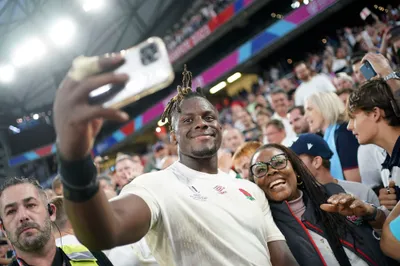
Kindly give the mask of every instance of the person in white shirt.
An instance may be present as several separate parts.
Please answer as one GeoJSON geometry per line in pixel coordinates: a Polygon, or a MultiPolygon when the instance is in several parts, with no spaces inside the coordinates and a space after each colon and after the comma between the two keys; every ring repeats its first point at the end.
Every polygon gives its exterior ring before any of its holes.
{"type": "MultiPolygon", "coordinates": [[[[60,165],[60,171],[64,185],[65,206],[75,232],[83,244],[95,249],[106,249],[135,242],[145,236],[151,251],[160,265],[222,265],[227,266],[256,265],[298,265],[287,246],[285,239],[273,221],[268,203],[263,192],[254,184],[245,180],[231,178],[226,174],[218,171],[217,152],[221,144],[222,135],[217,110],[199,91],[193,92],[191,88],[191,73],[184,71],[183,88],[178,86],[178,94],[170,101],[161,119],[170,121],[171,142],[178,145],[179,161],[164,170],[143,175],[135,179],[123,189],[118,197],[110,202],[106,200],[104,193],[100,191],[92,176],[96,172],[90,154],[95,134],[86,134],[98,124],[99,118],[112,118],[126,121],[127,115],[118,110],[90,106],[86,100],[90,91],[103,85],[115,82],[126,82],[127,75],[106,73],[93,76],[79,76],[80,80],[73,79],[76,75],[68,76],[57,92],[54,108],[56,131],[58,135],[58,153],[60,165]]],[[[96,74],[109,67],[122,63],[122,58],[118,56],[98,59],[95,69],[96,74]]],[[[72,74],[90,69],[82,59],[83,65],[75,64],[72,74]]],[[[95,59],[88,59],[91,65],[95,59]]],[[[98,128],[91,133],[98,132],[98,128]]]]}
{"type": "Polygon", "coordinates": [[[272,143],[284,145],[284,146],[289,147],[296,139],[296,137],[288,137],[286,133],[285,128],[281,120],[272,119],[266,126],[265,134],[268,143],[272,143]]]}
{"type": "Polygon", "coordinates": [[[385,160],[386,156],[386,151],[382,148],[374,144],[367,144],[365,145],[360,145],[358,152],[358,162],[360,173],[362,183],[368,186],[372,189],[376,189],[382,187],[384,183],[384,175],[382,172],[382,164],[385,160]]]}
{"type": "Polygon", "coordinates": [[[239,146],[243,144],[245,140],[243,135],[239,129],[235,128],[230,128],[223,131],[223,133],[222,148],[227,150],[231,152],[232,153],[234,153],[239,146]]]}
{"type": "Polygon", "coordinates": [[[305,99],[311,95],[317,92],[335,92],[336,89],[330,79],[326,75],[322,74],[313,75],[312,71],[305,62],[300,62],[296,64],[294,69],[296,74],[297,78],[301,80],[302,82],[296,90],[295,95],[295,106],[305,106],[305,99]]]}
{"type": "Polygon", "coordinates": [[[287,93],[279,88],[279,90],[272,91],[270,96],[271,104],[272,109],[276,112],[270,118],[280,120],[283,124],[285,128],[286,135],[288,138],[292,138],[296,137],[296,133],[295,133],[291,124],[287,116],[288,116],[288,111],[290,107],[287,93]]]}
{"type": "Polygon", "coordinates": [[[305,111],[303,106],[296,106],[291,108],[288,112],[288,118],[293,130],[297,135],[307,133],[310,131],[309,125],[305,117],[305,111]]]}

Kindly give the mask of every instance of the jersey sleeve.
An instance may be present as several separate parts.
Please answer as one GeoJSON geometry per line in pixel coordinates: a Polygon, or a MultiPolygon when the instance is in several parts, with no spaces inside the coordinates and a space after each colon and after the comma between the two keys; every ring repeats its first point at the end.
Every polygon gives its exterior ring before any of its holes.
{"type": "Polygon", "coordinates": [[[285,241],[285,238],[281,232],[278,228],[273,219],[269,204],[267,199],[265,197],[265,200],[263,204],[263,212],[266,224],[267,224],[267,237],[266,235],[267,242],[271,242],[281,240],[285,241]]]}
{"type": "Polygon", "coordinates": [[[161,213],[160,206],[156,198],[151,191],[151,186],[142,181],[146,179],[147,178],[142,176],[135,179],[130,183],[123,188],[119,196],[118,197],[129,194],[132,194],[142,198],[149,208],[151,212],[151,219],[150,228],[151,230],[156,223],[157,223],[160,218],[161,213]]]}

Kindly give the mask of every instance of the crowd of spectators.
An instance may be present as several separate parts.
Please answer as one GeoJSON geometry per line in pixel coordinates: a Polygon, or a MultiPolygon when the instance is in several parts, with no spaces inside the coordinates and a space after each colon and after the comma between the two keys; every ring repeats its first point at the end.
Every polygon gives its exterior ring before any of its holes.
{"type": "MultiPolygon", "coordinates": [[[[303,61],[293,64],[293,72],[287,73],[277,69],[271,69],[268,73],[275,73],[254,84],[251,90],[243,90],[235,98],[226,98],[216,105],[220,113],[220,118],[225,131],[224,135],[223,148],[220,152],[221,156],[220,167],[232,172],[232,156],[242,143],[249,141],[259,141],[263,143],[279,143],[289,147],[298,134],[310,132],[326,135],[330,125],[340,124],[339,130],[343,133],[342,138],[335,147],[337,154],[349,154],[349,147],[354,144],[355,154],[346,157],[346,163],[342,159],[342,164],[332,169],[343,169],[344,177],[340,172],[334,175],[342,179],[361,181],[358,171],[351,170],[358,165],[357,158],[357,141],[346,128],[344,112],[348,97],[355,87],[366,80],[359,71],[362,57],[368,52],[379,52],[386,55],[394,68],[399,60],[390,39],[391,35],[389,30],[393,28],[400,15],[399,9],[388,6],[386,15],[379,17],[371,13],[370,22],[365,27],[347,28],[338,31],[339,35],[332,38],[339,40],[336,46],[327,44],[324,51],[319,54],[311,54],[303,61]]],[[[158,142],[152,146],[150,152],[144,155],[118,153],[115,160],[115,167],[105,167],[104,160],[98,156],[95,161],[102,180],[108,180],[110,190],[118,192],[120,188],[140,174],[164,169],[177,160],[177,151],[176,146],[170,144],[168,133],[160,133],[158,142]]],[[[221,11],[230,1],[210,1],[204,8],[214,7],[221,11]]],[[[110,197],[115,194],[109,192],[110,197]]],[[[336,164],[341,160],[335,160],[336,164]]]]}
{"type": "Polygon", "coordinates": [[[215,17],[222,11],[230,4],[235,0],[208,0],[206,1],[195,1],[192,7],[185,14],[179,22],[174,25],[172,29],[167,32],[163,39],[169,51],[173,50],[186,39],[188,38],[204,25],[210,20],[215,17]]]}

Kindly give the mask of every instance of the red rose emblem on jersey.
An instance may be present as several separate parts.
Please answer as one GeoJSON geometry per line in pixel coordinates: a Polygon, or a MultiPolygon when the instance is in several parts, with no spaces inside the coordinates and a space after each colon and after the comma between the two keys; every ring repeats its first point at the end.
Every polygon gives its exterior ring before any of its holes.
{"type": "Polygon", "coordinates": [[[239,190],[242,194],[246,196],[246,198],[252,201],[253,201],[255,200],[253,196],[248,192],[245,190],[241,188],[239,190]]]}

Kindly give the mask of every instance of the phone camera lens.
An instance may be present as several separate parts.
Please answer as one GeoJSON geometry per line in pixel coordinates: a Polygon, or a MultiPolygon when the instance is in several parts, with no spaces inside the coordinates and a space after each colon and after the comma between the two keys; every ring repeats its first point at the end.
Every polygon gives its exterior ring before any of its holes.
{"type": "Polygon", "coordinates": [[[155,42],[144,47],[140,50],[141,60],[143,65],[148,65],[156,61],[159,57],[160,56],[157,45],[156,46],[155,42]]]}

